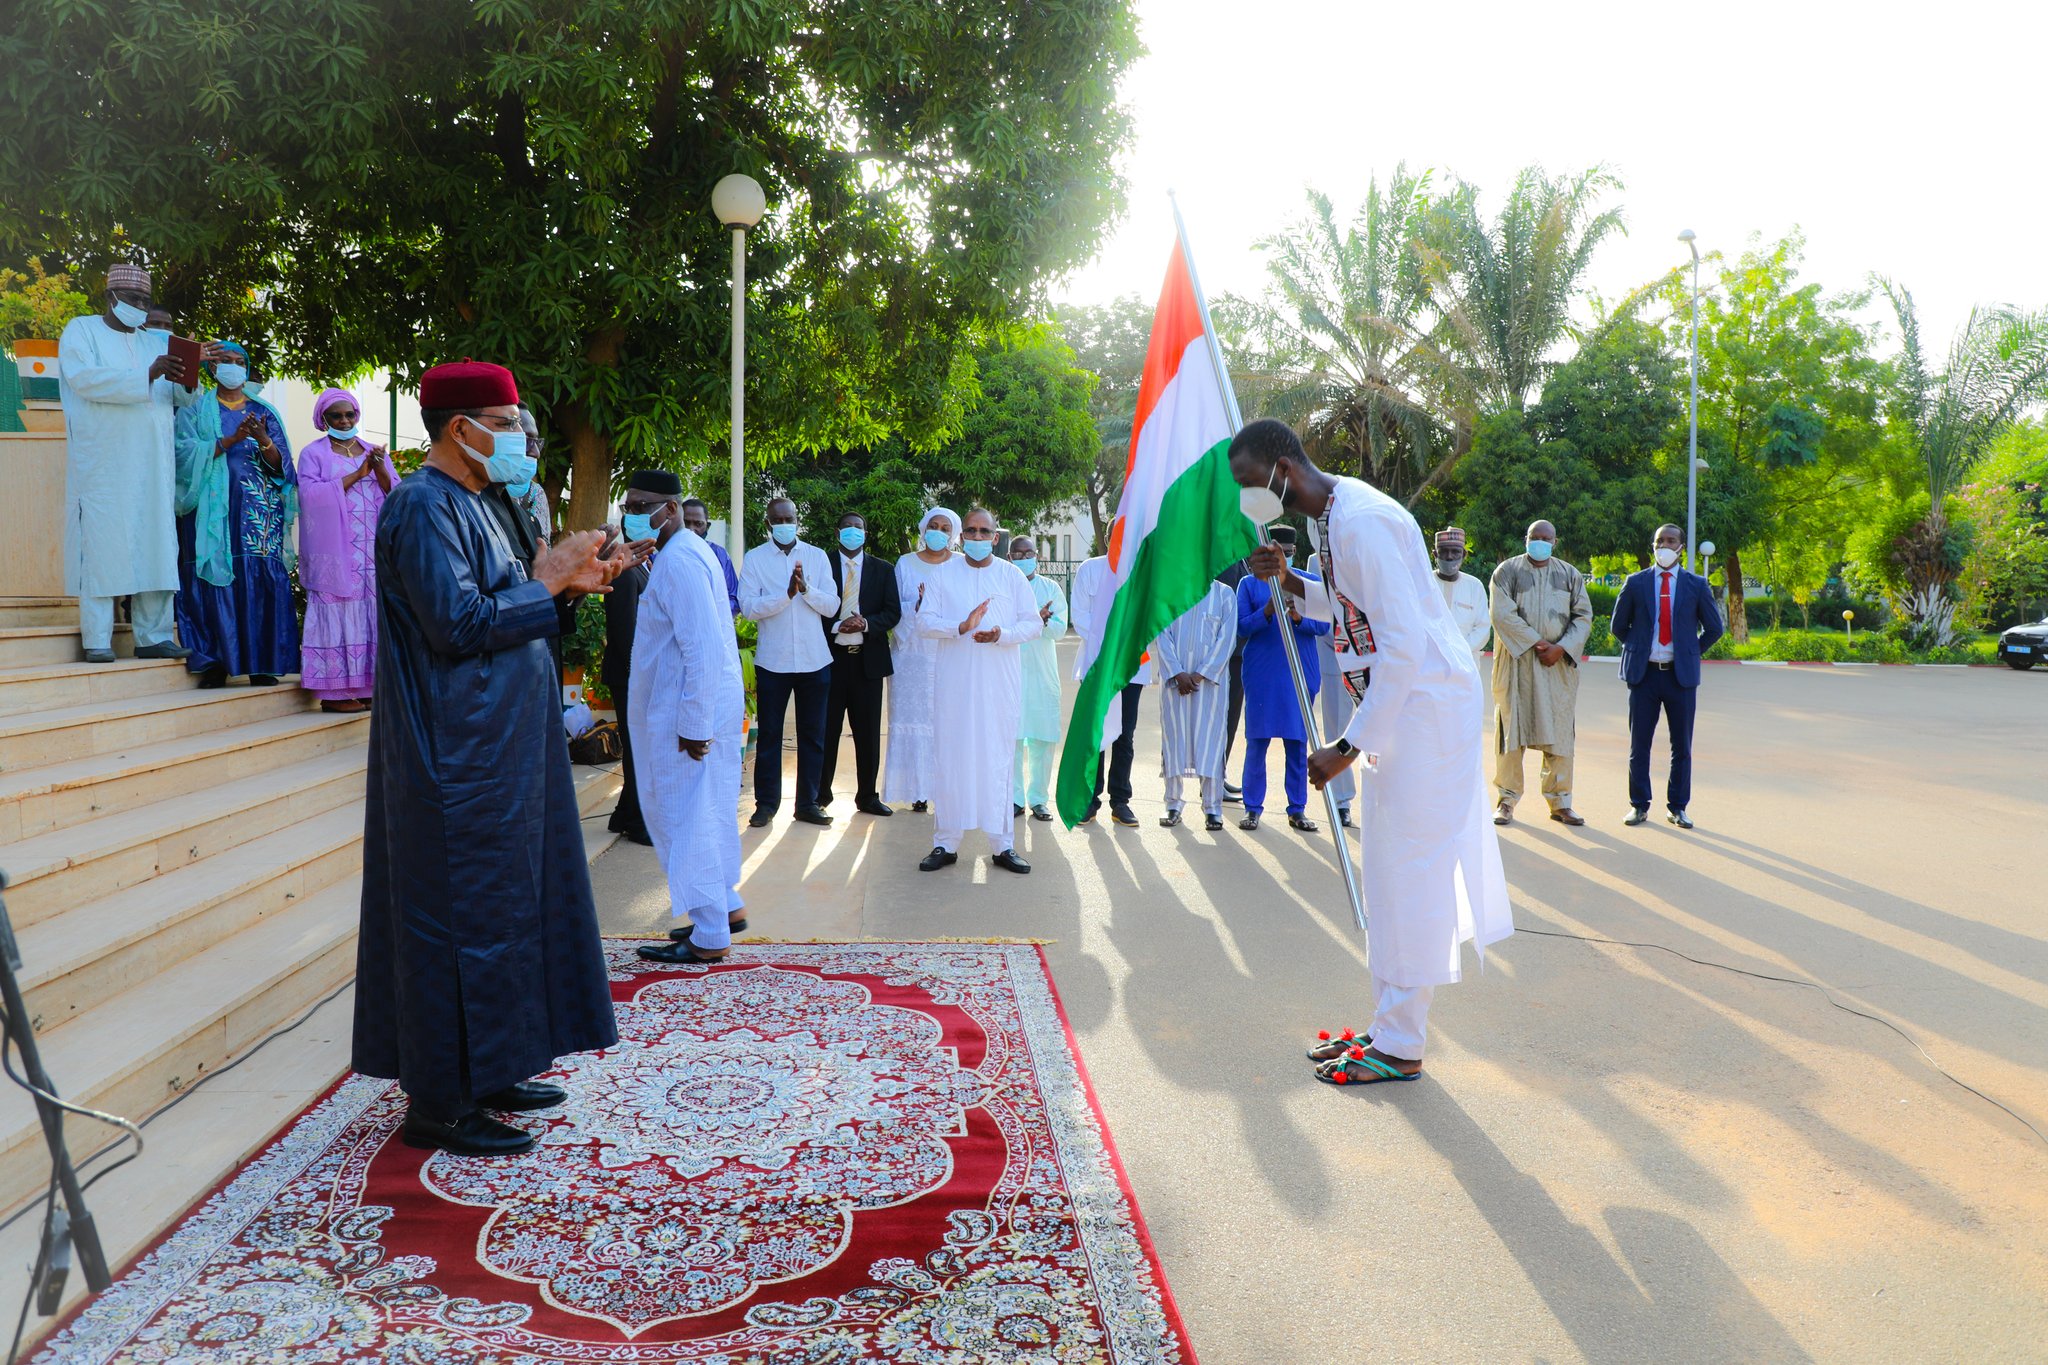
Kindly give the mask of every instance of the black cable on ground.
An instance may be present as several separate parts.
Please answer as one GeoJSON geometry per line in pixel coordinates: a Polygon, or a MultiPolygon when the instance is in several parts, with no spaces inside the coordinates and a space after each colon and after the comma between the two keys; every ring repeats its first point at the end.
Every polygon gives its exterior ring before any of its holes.
{"type": "Polygon", "coordinates": [[[1516,933],[1576,940],[1589,943],[1662,951],[1696,964],[1775,983],[1788,984],[1815,990],[1832,1006],[1850,1014],[1879,1023],[1909,1043],[1936,1072],[1962,1089],[2001,1110],[2025,1127],[2044,1145],[2048,1145],[2048,1133],[2001,1101],[1962,1080],[1946,1069],[1911,1035],[1881,1016],[1841,1003],[1829,989],[1813,981],[1759,972],[1697,957],[1662,944],[1630,941],[1563,931],[1518,927],[1516,933]]]}

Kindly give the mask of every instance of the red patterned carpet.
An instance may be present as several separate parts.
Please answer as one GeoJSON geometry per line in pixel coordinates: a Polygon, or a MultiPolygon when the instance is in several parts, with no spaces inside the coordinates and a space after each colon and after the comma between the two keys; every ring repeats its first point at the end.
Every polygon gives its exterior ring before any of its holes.
{"type": "Polygon", "coordinates": [[[44,1347],[39,1361],[203,1363],[389,1361],[412,1365],[770,1365],[897,1361],[925,1365],[1131,1365],[1194,1360],[1082,1072],[1040,952],[1031,946],[963,944],[746,945],[715,969],[644,964],[620,941],[608,945],[622,1042],[609,1053],[574,1057],[553,1077],[570,1091],[564,1107],[516,1119],[542,1139],[529,1155],[479,1161],[418,1152],[394,1140],[404,1098],[390,1083],[352,1076],[307,1112],[44,1347]]]}

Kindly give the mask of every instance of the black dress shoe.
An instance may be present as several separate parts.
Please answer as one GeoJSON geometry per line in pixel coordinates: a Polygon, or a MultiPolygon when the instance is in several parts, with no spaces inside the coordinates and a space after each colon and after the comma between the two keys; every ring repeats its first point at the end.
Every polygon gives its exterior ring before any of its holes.
{"type": "Polygon", "coordinates": [[[187,659],[192,651],[172,641],[166,641],[147,645],[139,645],[134,651],[134,657],[141,659],[187,659]]]}
{"type": "Polygon", "coordinates": [[[636,952],[641,959],[668,964],[714,964],[725,960],[729,952],[708,953],[698,950],[692,941],[686,938],[682,940],[637,947],[636,952]]]}
{"type": "Polygon", "coordinates": [[[201,689],[220,689],[226,686],[228,675],[224,668],[216,666],[206,669],[201,673],[198,685],[201,689]]]}
{"type": "Polygon", "coordinates": [[[1018,874],[1028,874],[1031,870],[1030,864],[1012,850],[1006,850],[992,857],[993,865],[1018,874]]]}
{"type": "Polygon", "coordinates": [[[751,828],[760,828],[767,827],[773,820],[775,813],[774,809],[766,809],[757,807],[748,821],[751,828]]]}
{"type": "Polygon", "coordinates": [[[1080,822],[1084,824],[1093,822],[1099,812],[1101,804],[1099,800],[1092,800],[1085,810],[1080,822]]]}
{"type": "Polygon", "coordinates": [[[510,1112],[528,1112],[554,1107],[566,1101],[566,1090],[551,1083],[529,1080],[519,1082],[477,1099],[476,1104],[482,1109],[510,1112]]]}
{"type": "Polygon", "coordinates": [[[1667,817],[1669,823],[1680,828],[1689,830],[1695,827],[1684,810],[1677,810],[1669,813],[1667,817]]]}
{"type": "Polygon", "coordinates": [[[1299,814],[1290,813],[1288,818],[1290,826],[1298,831],[1306,833],[1314,833],[1319,831],[1318,823],[1299,814]]]}
{"type": "Polygon", "coordinates": [[[1212,832],[1225,829],[1224,821],[1220,815],[1210,814],[1205,817],[1205,829],[1212,832]]]}
{"type": "Polygon", "coordinates": [[[519,1154],[530,1150],[537,1142],[533,1135],[475,1110],[451,1122],[444,1122],[427,1117],[410,1108],[400,1128],[400,1139],[410,1147],[445,1151],[462,1156],[498,1156],[519,1154]]]}
{"type": "Polygon", "coordinates": [[[1160,826],[1170,828],[1182,824],[1182,813],[1178,810],[1171,810],[1159,820],[1160,826]]]}
{"type": "Polygon", "coordinates": [[[1023,816],[1025,812],[1025,807],[1021,804],[1013,802],[1013,819],[1018,818],[1023,816]]]}
{"type": "Polygon", "coordinates": [[[818,806],[798,808],[793,815],[797,821],[819,826],[831,826],[834,818],[818,806]]]}
{"type": "Polygon", "coordinates": [[[1223,799],[1224,803],[1242,803],[1242,790],[1240,786],[1226,782],[1224,786],[1223,799]]]}
{"type": "Polygon", "coordinates": [[[1137,827],[1139,822],[1135,814],[1127,804],[1114,804],[1112,808],[1112,819],[1115,824],[1127,827],[1137,827]]]}
{"type": "Polygon", "coordinates": [[[612,829],[614,833],[627,842],[643,846],[651,847],[653,843],[651,836],[645,829],[612,829]]]}
{"type": "Polygon", "coordinates": [[[1632,827],[1639,826],[1647,821],[1647,810],[1643,808],[1633,808],[1623,822],[1625,826],[1632,827]]]}
{"type": "Polygon", "coordinates": [[[1249,814],[1239,821],[1239,829],[1246,831],[1254,831],[1258,829],[1260,824],[1260,816],[1256,814],[1249,814]]]}
{"type": "Polygon", "coordinates": [[[913,802],[911,808],[914,812],[923,813],[928,811],[929,807],[929,802],[925,800],[918,800],[913,802]]]}
{"type": "Polygon", "coordinates": [[[250,685],[256,687],[271,687],[279,685],[279,679],[276,675],[262,674],[250,674],[249,679],[250,685]]]}
{"type": "Polygon", "coordinates": [[[1342,827],[1348,829],[1353,827],[1351,817],[1350,808],[1346,807],[1340,807],[1339,812],[1339,822],[1342,827]]]}
{"type": "Polygon", "coordinates": [[[856,808],[859,812],[879,817],[891,817],[894,813],[893,809],[878,798],[870,798],[856,802],[856,808]]]}
{"type": "Polygon", "coordinates": [[[1054,818],[1053,814],[1043,803],[1031,807],[1032,819],[1043,822],[1051,822],[1054,818]]]}
{"type": "Polygon", "coordinates": [[[940,847],[935,846],[931,851],[919,864],[919,871],[933,871],[954,865],[958,860],[957,853],[947,851],[940,847]]]}
{"type": "Polygon", "coordinates": [[[103,664],[115,662],[117,657],[114,651],[110,649],[85,649],[84,654],[85,663],[103,664]]]}

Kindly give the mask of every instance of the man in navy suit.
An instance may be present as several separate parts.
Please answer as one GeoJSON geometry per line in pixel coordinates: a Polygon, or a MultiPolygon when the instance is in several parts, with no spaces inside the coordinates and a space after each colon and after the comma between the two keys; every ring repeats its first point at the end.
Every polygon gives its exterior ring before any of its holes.
{"type": "Polygon", "coordinates": [[[1621,674],[1629,689],[1630,760],[1629,777],[1631,812],[1623,823],[1632,827],[1645,822],[1651,801],[1649,756],[1660,713],[1668,725],[1672,754],[1667,796],[1668,821],[1684,830],[1694,827],[1687,814],[1691,784],[1691,748],[1701,656],[1722,636],[1724,628],[1706,579],[1678,567],[1684,535],[1678,526],[1665,524],[1655,532],[1654,566],[1629,575],[1617,599],[1611,622],[1612,633],[1622,648],[1621,674]]]}

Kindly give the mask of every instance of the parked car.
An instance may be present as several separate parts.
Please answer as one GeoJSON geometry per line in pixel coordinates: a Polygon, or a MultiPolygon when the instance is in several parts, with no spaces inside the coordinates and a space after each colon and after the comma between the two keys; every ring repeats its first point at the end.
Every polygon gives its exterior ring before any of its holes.
{"type": "Polygon", "coordinates": [[[2048,617],[2038,622],[2014,626],[2001,634],[1998,657],[2011,668],[2022,670],[2032,668],[2036,662],[2048,661],[2048,617]]]}

